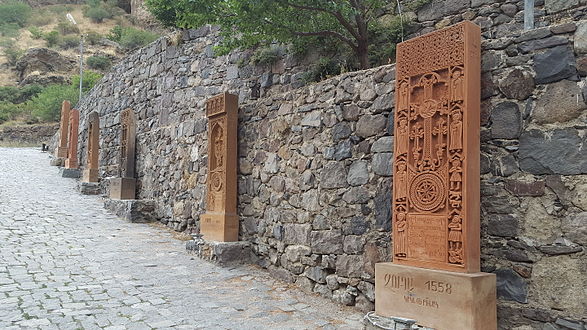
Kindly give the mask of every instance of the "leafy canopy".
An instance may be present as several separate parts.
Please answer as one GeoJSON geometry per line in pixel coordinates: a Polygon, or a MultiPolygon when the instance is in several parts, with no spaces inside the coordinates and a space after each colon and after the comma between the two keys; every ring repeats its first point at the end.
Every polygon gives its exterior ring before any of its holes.
{"type": "Polygon", "coordinates": [[[221,34],[224,38],[220,48],[221,54],[236,48],[248,48],[256,45],[277,42],[300,44],[311,42],[326,42],[342,44],[354,52],[362,68],[370,66],[368,56],[371,36],[380,24],[377,18],[387,11],[393,10],[393,6],[385,5],[389,1],[379,0],[147,0],[146,4],[150,10],[164,25],[185,28],[197,28],[207,24],[221,26],[221,34]]]}

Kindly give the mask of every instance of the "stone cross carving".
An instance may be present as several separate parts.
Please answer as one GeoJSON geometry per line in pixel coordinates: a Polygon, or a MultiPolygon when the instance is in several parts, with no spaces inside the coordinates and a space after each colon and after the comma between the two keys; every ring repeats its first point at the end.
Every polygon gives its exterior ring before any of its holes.
{"type": "Polygon", "coordinates": [[[79,120],[79,110],[74,109],[70,111],[69,121],[68,140],[68,147],[67,158],[65,162],[65,168],[70,169],[78,169],[78,159],[77,155],[78,147],[78,142],[79,120]]]}
{"type": "Polygon", "coordinates": [[[68,148],[69,121],[70,113],[70,102],[65,100],[62,104],[61,114],[60,121],[60,125],[59,144],[55,156],[58,158],[67,158],[68,148]]]}
{"type": "Polygon", "coordinates": [[[99,153],[99,145],[100,123],[99,115],[95,112],[92,112],[88,117],[88,134],[87,155],[87,159],[86,168],[84,169],[83,180],[85,182],[98,182],[99,153]]]}
{"type": "Polygon", "coordinates": [[[238,96],[225,93],[209,99],[206,103],[206,110],[209,121],[208,128],[208,167],[206,209],[206,213],[200,217],[200,229],[205,239],[217,241],[237,241],[239,225],[237,212],[237,136],[238,114],[238,96]]]}
{"type": "Polygon", "coordinates": [[[463,23],[398,45],[396,88],[399,94],[396,100],[395,124],[394,182],[393,193],[393,262],[399,264],[463,272],[479,272],[479,163],[480,44],[479,29],[471,23],[463,23]]]}
{"type": "Polygon", "coordinates": [[[135,199],[136,193],[135,164],[136,129],[136,122],[135,115],[132,109],[126,109],[120,113],[120,143],[119,166],[119,173],[120,177],[111,180],[110,191],[110,197],[113,199],[135,199]]]}

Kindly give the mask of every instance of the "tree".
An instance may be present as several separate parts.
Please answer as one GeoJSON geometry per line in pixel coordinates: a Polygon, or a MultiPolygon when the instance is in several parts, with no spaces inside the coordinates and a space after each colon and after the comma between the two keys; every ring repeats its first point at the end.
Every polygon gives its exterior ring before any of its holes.
{"type": "MultiPolygon", "coordinates": [[[[224,38],[221,46],[226,51],[237,48],[247,48],[262,43],[278,42],[293,43],[309,38],[339,42],[350,48],[357,58],[361,68],[369,68],[369,50],[373,29],[379,25],[378,17],[387,11],[393,11],[394,7],[385,4],[389,1],[379,0],[146,0],[147,7],[164,25],[185,28],[197,28],[207,24],[217,25],[221,27],[221,33],[224,38]]],[[[427,0],[412,0],[411,3],[423,3],[427,0]]]]}

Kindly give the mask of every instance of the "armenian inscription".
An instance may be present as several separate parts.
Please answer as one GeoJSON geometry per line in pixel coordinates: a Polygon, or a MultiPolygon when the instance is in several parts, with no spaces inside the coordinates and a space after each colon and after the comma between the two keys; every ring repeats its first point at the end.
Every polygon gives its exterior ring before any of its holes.
{"type": "Polygon", "coordinates": [[[201,232],[205,239],[225,242],[238,240],[239,221],[236,214],[237,184],[236,170],[237,166],[237,133],[238,111],[238,96],[225,93],[209,99],[206,104],[206,113],[209,121],[208,128],[208,166],[206,212],[200,218],[201,232]]]}
{"type": "Polygon", "coordinates": [[[394,263],[429,268],[465,272],[479,272],[479,131],[480,39],[478,27],[468,21],[400,44],[397,49],[397,60],[395,130],[393,213],[394,263]]]}

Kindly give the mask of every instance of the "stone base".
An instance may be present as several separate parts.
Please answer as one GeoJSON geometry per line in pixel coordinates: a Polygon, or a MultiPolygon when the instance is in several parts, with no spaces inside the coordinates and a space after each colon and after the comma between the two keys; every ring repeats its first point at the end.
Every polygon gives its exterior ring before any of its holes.
{"type": "Polygon", "coordinates": [[[56,151],[56,157],[59,158],[63,158],[63,159],[67,158],[68,150],[68,148],[66,147],[58,147],[56,151]]]}
{"type": "Polygon", "coordinates": [[[70,169],[79,169],[79,168],[78,164],[77,159],[69,159],[69,158],[65,160],[65,168],[70,169]]]}
{"type": "Polygon", "coordinates": [[[363,318],[364,330],[430,330],[435,330],[431,328],[424,327],[417,325],[415,320],[395,317],[383,317],[378,315],[374,312],[370,312],[363,318]]]}
{"type": "Polygon", "coordinates": [[[78,184],[78,188],[81,194],[86,195],[100,195],[101,191],[100,187],[98,183],[81,182],[78,184]]]}
{"type": "Polygon", "coordinates": [[[51,158],[50,162],[50,166],[57,166],[61,167],[64,166],[65,159],[64,158],[54,157],[55,158],[51,158]]]}
{"type": "Polygon", "coordinates": [[[231,215],[224,213],[205,213],[200,216],[200,231],[204,239],[208,241],[230,242],[234,242],[238,241],[239,220],[237,215],[231,215]]]}
{"type": "Polygon", "coordinates": [[[80,178],[80,174],[81,174],[79,169],[75,169],[63,168],[63,167],[59,169],[59,171],[60,175],[65,178],[76,178],[74,179],[80,178]]]}
{"type": "Polygon", "coordinates": [[[98,169],[84,169],[83,174],[82,181],[88,183],[97,183],[98,181],[98,169]]]}
{"type": "Polygon", "coordinates": [[[154,202],[149,200],[110,200],[112,199],[104,201],[104,207],[118,216],[131,223],[147,223],[156,221],[155,208],[154,202]]]}
{"type": "Polygon", "coordinates": [[[242,241],[234,242],[225,242],[207,241],[200,237],[196,237],[194,240],[186,242],[186,249],[189,253],[197,256],[202,259],[224,265],[244,264],[251,263],[253,259],[253,255],[250,243],[242,241]]]}
{"type": "Polygon", "coordinates": [[[114,178],[110,180],[110,198],[120,200],[134,200],[136,196],[135,194],[136,188],[136,178],[114,178]]]}
{"type": "Polygon", "coordinates": [[[414,319],[420,325],[440,330],[456,329],[494,330],[497,328],[496,303],[496,279],[495,274],[481,273],[459,273],[398,265],[391,263],[378,263],[375,267],[375,307],[377,315],[388,317],[400,317],[414,319]]]}

